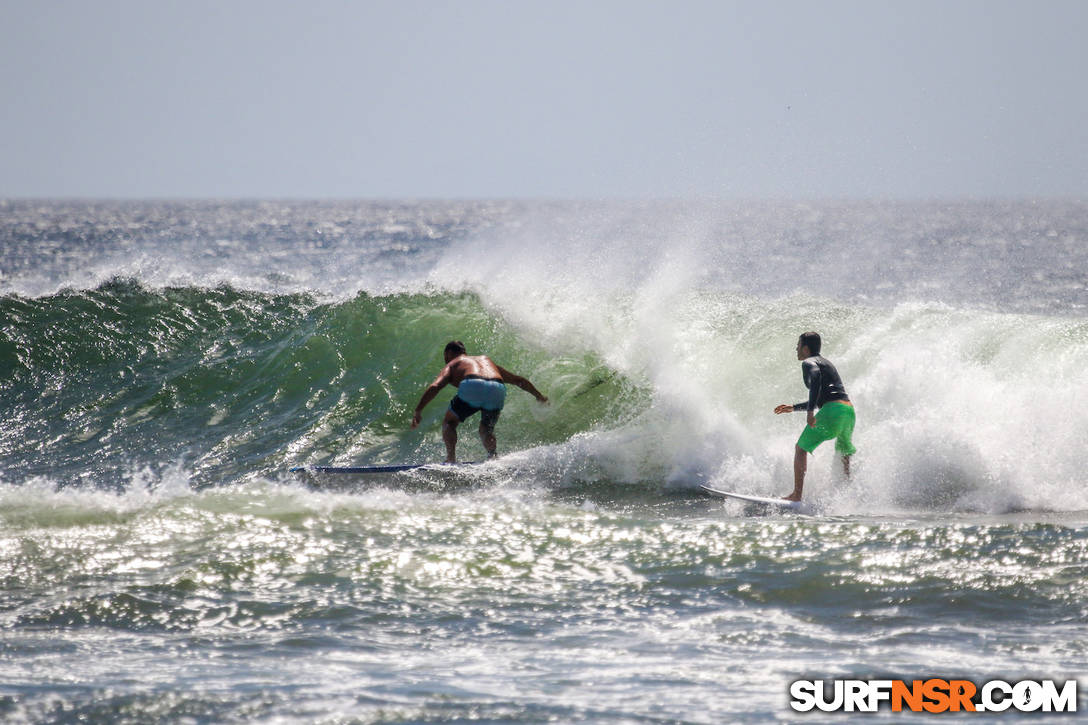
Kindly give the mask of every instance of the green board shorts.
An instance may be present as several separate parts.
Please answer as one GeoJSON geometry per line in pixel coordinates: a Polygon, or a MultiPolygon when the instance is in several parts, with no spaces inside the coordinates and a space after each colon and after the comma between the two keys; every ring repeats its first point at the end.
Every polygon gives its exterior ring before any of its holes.
{"type": "Polygon", "coordinates": [[[806,426],[796,445],[810,454],[823,442],[832,439],[836,440],[835,449],[841,456],[850,456],[857,452],[851,440],[856,418],[854,407],[838,401],[831,401],[818,411],[814,420],[814,426],[806,426]]]}

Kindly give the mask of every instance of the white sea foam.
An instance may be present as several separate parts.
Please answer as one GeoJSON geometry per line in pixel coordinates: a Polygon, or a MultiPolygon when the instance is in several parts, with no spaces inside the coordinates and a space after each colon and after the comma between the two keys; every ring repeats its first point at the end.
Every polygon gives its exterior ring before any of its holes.
{"type": "MultiPolygon", "coordinates": [[[[767,264],[722,270],[723,248],[706,225],[665,223],[684,219],[674,215],[648,227],[593,218],[583,227],[525,226],[517,235],[469,240],[453,247],[431,275],[436,284],[470,290],[529,339],[556,350],[589,349],[621,372],[652,387],[654,403],[623,426],[586,433],[565,445],[574,454],[541,453],[545,458],[584,457],[611,476],[630,481],[662,476],[679,485],[705,480],[759,494],[786,493],[792,481],[792,449],[804,418],[770,414],[775,405],[807,398],[793,348],[798,333],[813,328],[824,334],[826,355],[837,365],[858,408],[854,492],[870,508],[1003,511],[1022,509],[1082,510],[1088,507],[1081,456],[1088,447],[1088,430],[1076,412],[1088,407],[1088,326],[1081,317],[1005,312],[939,302],[845,303],[835,297],[835,283],[778,277],[767,264]],[[755,279],[764,280],[764,294],[734,291],[755,279]]],[[[810,462],[809,495],[834,498],[836,461],[829,443],[810,462]]]]}

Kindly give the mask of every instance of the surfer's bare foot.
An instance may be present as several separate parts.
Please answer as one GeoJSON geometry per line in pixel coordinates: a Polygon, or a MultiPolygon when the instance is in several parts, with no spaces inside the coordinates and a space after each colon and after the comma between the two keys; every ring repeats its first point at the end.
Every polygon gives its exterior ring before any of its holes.
{"type": "Polygon", "coordinates": [[[795,502],[799,502],[802,496],[800,492],[793,491],[790,495],[783,497],[784,500],[795,502]]]}

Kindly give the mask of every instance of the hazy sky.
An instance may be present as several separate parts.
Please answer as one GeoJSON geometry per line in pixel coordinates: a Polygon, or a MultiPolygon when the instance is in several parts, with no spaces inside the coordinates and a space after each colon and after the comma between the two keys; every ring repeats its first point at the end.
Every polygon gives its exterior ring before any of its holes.
{"type": "Polygon", "coordinates": [[[550,197],[899,198],[1019,196],[1088,197],[1088,1],[1002,0],[740,2],[507,0],[387,1],[112,1],[0,0],[0,197],[550,197]]]}

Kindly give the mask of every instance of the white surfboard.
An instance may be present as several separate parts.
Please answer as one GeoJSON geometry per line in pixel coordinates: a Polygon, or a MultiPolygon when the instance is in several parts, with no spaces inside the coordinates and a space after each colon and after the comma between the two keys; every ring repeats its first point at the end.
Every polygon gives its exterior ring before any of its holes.
{"type": "Polygon", "coordinates": [[[758,504],[772,507],[782,510],[805,515],[811,515],[814,511],[811,505],[803,501],[790,501],[780,498],[765,497],[738,493],[727,491],[703,484],[700,488],[709,495],[738,500],[752,504],[758,504]]]}

